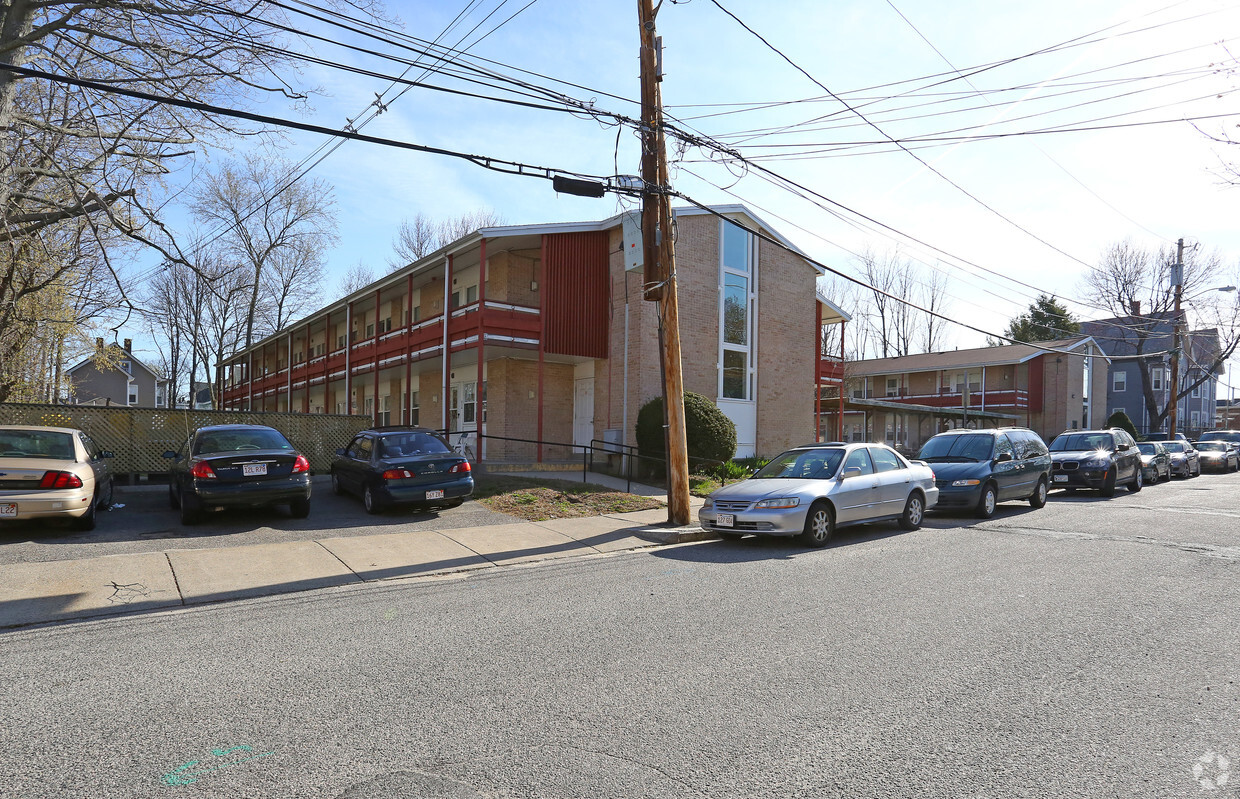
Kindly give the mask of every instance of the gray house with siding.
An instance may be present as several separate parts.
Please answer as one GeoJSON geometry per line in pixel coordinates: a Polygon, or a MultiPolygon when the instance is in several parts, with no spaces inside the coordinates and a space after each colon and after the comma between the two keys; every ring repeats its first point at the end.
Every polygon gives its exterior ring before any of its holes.
{"type": "MultiPolygon", "coordinates": [[[[1130,417],[1139,433],[1147,437],[1168,431],[1167,419],[1155,427],[1150,414],[1166,407],[1171,395],[1171,358],[1173,322],[1171,314],[1142,315],[1137,307],[1133,315],[1082,322],[1081,332],[1092,336],[1112,359],[1108,366],[1106,415],[1122,410],[1130,417]],[[1144,360],[1148,382],[1146,386],[1140,360],[1119,357],[1152,353],[1144,360]]],[[[1177,430],[1192,438],[1215,426],[1217,384],[1219,372],[1206,373],[1219,351],[1219,338],[1216,328],[1182,332],[1183,355],[1179,367],[1179,398],[1177,404],[1177,430]],[[1195,388],[1191,388],[1204,374],[1206,379],[1195,388]]]]}
{"type": "MultiPolygon", "coordinates": [[[[132,354],[132,339],[125,339],[123,345],[105,345],[109,351],[109,361],[115,359],[116,366],[101,364],[97,354],[69,368],[68,373],[72,389],[73,401],[77,404],[167,408],[167,381],[132,354]]],[[[101,353],[106,348],[101,338],[95,342],[101,353]]]]}

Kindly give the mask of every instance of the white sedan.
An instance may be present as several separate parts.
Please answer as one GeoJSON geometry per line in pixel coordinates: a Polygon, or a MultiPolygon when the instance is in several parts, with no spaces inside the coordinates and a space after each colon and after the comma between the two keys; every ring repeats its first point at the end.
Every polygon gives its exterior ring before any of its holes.
{"type": "Polygon", "coordinates": [[[745,534],[798,537],[809,546],[825,546],[839,527],[868,522],[894,520],[907,531],[919,528],[926,510],[936,505],[939,493],[931,467],[921,461],[910,461],[885,444],[835,443],[805,445],[780,454],[749,479],[714,491],[699,511],[700,526],[727,539],[736,539],[745,534]]]}

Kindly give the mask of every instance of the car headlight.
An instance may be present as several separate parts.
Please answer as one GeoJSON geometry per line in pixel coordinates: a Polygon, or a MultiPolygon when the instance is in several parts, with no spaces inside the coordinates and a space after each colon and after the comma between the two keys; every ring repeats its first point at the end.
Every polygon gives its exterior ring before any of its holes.
{"type": "Polygon", "coordinates": [[[981,481],[977,479],[959,479],[961,480],[956,480],[951,483],[951,487],[961,487],[974,486],[980,484],[981,481]]]}
{"type": "Polygon", "coordinates": [[[702,510],[709,510],[713,509],[713,499],[709,497],[705,499],[705,500],[702,506],[702,510]]]}
{"type": "Polygon", "coordinates": [[[1110,458],[1098,458],[1096,457],[1087,459],[1081,462],[1082,467],[1101,468],[1107,468],[1110,464],[1110,458]]]}
{"type": "Polygon", "coordinates": [[[795,497],[785,497],[783,498],[778,498],[761,500],[754,505],[755,509],[790,508],[799,506],[799,498],[795,497]]]}

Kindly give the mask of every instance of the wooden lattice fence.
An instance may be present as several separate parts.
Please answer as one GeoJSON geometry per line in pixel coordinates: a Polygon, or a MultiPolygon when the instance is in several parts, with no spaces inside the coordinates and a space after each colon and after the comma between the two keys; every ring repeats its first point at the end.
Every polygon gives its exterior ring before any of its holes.
{"type": "Polygon", "coordinates": [[[69,427],[83,430],[103,448],[115,454],[113,470],[118,473],[159,473],[168,471],[168,461],[161,456],[167,450],[178,450],[196,427],[218,424],[259,424],[272,427],[283,433],[296,448],[307,456],[315,473],[327,473],[336,448],[344,447],[355,433],[372,425],[368,416],[234,411],[175,410],[144,408],[71,405],[17,404],[0,404],[0,424],[24,424],[69,427]]]}

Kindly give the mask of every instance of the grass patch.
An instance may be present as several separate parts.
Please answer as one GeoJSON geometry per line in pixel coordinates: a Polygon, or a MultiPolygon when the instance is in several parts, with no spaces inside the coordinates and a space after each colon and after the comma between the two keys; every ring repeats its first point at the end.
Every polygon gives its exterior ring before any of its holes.
{"type": "Polygon", "coordinates": [[[660,508],[665,507],[664,503],[656,499],[627,493],[585,483],[551,479],[538,479],[494,474],[475,476],[475,488],[473,498],[494,511],[534,521],[562,518],[573,518],[660,508]]]}

